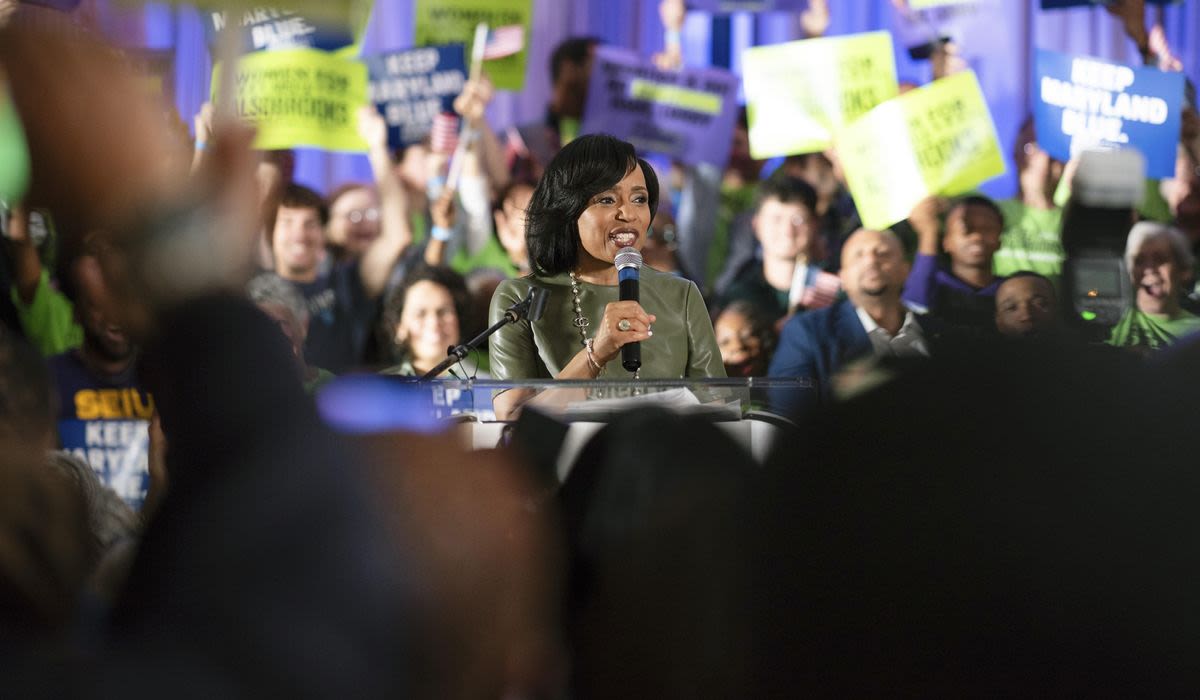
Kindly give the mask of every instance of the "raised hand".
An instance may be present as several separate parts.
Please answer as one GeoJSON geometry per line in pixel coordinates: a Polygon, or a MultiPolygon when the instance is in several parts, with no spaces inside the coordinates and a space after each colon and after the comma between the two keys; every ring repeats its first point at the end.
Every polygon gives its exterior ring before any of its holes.
{"type": "Polygon", "coordinates": [[[678,32],[682,30],[686,9],[683,0],[661,0],[659,7],[659,15],[665,30],[678,32]]]}
{"type": "Polygon", "coordinates": [[[387,149],[387,125],[384,119],[373,106],[364,105],[357,111],[357,126],[358,132],[371,150],[382,148],[387,149]]]}
{"type": "Polygon", "coordinates": [[[800,22],[805,38],[813,38],[823,36],[828,29],[831,21],[828,0],[809,0],[808,7],[800,16],[800,22]]]}
{"type": "Polygon", "coordinates": [[[941,228],[940,217],[945,209],[946,203],[942,198],[935,196],[928,196],[916,204],[908,217],[908,221],[918,236],[918,252],[924,254],[937,255],[938,236],[941,228]]]}
{"type": "Polygon", "coordinates": [[[473,127],[477,126],[484,120],[486,109],[495,94],[494,86],[485,75],[476,80],[470,80],[465,83],[463,90],[455,99],[453,104],[454,110],[464,118],[473,127]]]}
{"type": "Polygon", "coordinates": [[[1115,0],[1111,4],[1106,5],[1106,9],[1111,15],[1120,20],[1127,35],[1136,44],[1144,59],[1149,56],[1149,38],[1145,23],[1145,0],[1115,0]]]}

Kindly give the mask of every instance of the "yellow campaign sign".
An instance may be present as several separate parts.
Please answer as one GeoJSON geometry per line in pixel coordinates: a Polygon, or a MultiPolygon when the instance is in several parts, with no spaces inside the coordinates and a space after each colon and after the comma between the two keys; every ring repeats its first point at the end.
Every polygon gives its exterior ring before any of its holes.
{"type": "Polygon", "coordinates": [[[831,146],[836,129],[853,121],[876,106],[896,96],[899,92],[890,32],[881,31],[840,37],[810,39],[747,49],[743,54],[743,81],[748,113],[750,149],[753,157],[762,158],[821,151],[831,146]]]}
{"type": "Polygon", "coordinates": [[[629,86],[630,97],[710,115],[717,115],[722,112],[723,104],[720,96],[698,90],[692,90],[678,86],[641,79],[634,79],[629,86]]]}
{"type": "MultiPolygon", "coordinates": [[[[238,61],[234,94],[236,115],[256,126],[258,133],[253,147],[266,150],[308,146],[334,151],[364,152],[367,148],[357,129],[357,110],[367,103],[367,68],[361,63],[311,49],[295,49],[247,54],[238,61]]],[[[213,73],[212,92],[214,102],[220,93],[221,70],[217,65],[213,73]]]]}
{"type": "Polygon", "coordinates": [[[952,75],[884,103],[838,133],[836,147],[851,192],[865,228],[884,229],[906,218],[914,205],[929,194],[952,196],[968,192],[984,181],[1004,173],[1005,166],[991,115],[974,73],[965,72],[952,75]]]}

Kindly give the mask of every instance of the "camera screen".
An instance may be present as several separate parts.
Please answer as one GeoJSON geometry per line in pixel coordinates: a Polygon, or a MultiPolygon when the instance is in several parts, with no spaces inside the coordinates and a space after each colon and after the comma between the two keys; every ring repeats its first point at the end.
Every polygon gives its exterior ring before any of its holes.
{"type": "Polygon", "coordinates": [[[1121,278],[1122,274],[1121,264],[1114,262],[1091,262],[1086,264],[1080,264],[1076,270],[1077,289],[1088,291],[1094,290],[1099,297],[1115,297],[1121,295],[1121,278]]]}

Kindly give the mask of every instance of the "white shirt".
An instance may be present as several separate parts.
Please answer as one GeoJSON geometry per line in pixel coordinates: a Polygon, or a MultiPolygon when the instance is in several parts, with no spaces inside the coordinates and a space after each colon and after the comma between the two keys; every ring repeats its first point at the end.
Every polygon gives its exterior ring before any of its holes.
{"type": "Polygon", "coordinates": [[[902,327],[894,337],[885,329],[879,326],[863,308],[855,307],[856,313],[872,345],[875,357],[929,357],[930,353],[927,342],[913,312],[907,310],[902,327]]]}

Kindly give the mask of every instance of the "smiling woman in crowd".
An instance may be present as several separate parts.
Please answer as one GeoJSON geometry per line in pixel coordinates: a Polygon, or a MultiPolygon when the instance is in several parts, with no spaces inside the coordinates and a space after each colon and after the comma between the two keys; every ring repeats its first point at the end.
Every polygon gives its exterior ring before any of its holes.
{"type": "Polygon", "coordinates": [[[394,358],[398,364],[382,372],[407,376],[420,376],[434,368],[447,357],[448,348],[460,344],[462,335],[462,324],[469,302],[469,295],[463,278],[449,268],[433,266],[419,266],[406,276],[404,283],[391,294],[384,308],[384,326],[394,349],[394,358]]]}
{"type": "Polygon", "coordinates": [[[1187,239],[1178,229],[1155,222],[1140,222],[1131,229],[1126,243],[1125,260],[1135,293],[1135,304],[1122,318],[1112,332],[1109,343],[1121,347],[1133,347],[1152,350],[1171,344],[1183,336],[1200,330],[1200,318],[1182,309],[1181,302],[1193,273],[1194,258],[1187,239]]]}

